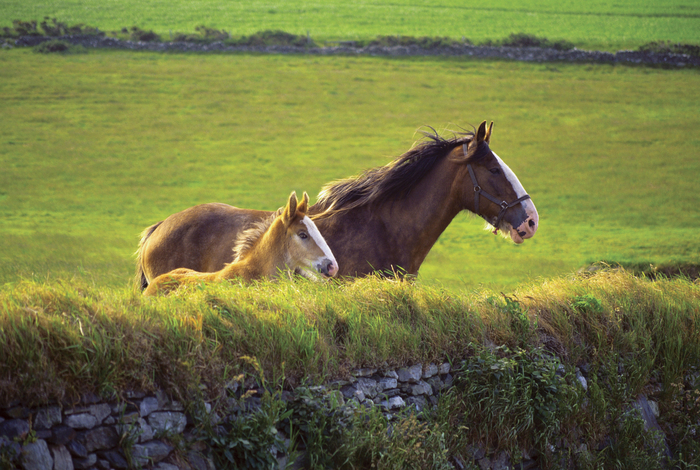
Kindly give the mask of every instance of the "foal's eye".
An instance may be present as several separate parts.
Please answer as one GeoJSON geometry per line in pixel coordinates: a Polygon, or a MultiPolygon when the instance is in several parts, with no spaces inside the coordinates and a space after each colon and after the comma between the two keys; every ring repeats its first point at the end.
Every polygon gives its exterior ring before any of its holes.
{"type": "Polygon", "coordinates": [[[308,238],[308,234],[304,232],[299,232],[298,235],[302,240],[304,240],[308,238]]]}
{"type": "Polygon", "coordinates": [[[492,174],[496,175],[500,173],[500,169],[498,168],[493,168],[489,170],[492,174]]]}

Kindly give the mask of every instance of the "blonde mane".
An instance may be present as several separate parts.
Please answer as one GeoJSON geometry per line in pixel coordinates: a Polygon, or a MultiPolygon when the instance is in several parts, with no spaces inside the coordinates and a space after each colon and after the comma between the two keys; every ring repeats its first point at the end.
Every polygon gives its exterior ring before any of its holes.
{"type": "Polygon", "coordinates": [[[255,223],[249,228],[239,233],[234,244],[233,249],[234,258],[232,262],[235,263],[240,261],[245,258],[245,257],[260,238],[270,227],[275,219],[282,214],[284,207],[281,207],[267,218],[255,223]]]}

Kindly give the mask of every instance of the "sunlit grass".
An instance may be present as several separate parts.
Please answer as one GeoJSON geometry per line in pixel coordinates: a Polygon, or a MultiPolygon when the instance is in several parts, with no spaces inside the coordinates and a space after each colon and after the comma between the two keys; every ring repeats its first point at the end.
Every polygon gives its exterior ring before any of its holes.
{"type": "Polygon", "coordinates": [[[129,290],[96,288],[80,281],[39,283],[26,281],[6,286],[0,293],[0,378],[1,396],[9,400],[18,395],[42,401],[94,390],[104,394],[131,388],[148,390],[160,387],[177,394],[186,394],[188,387],[202,383],[215,396],[234,376],[247,368],[244,356],[256,357],[267,374],[277,378],[286,373],[288,383],[295,384],[303,377],[315,382],[344,376],[355,367],[387,367],[458,359],[468,355],[473,344],[501,344],[528,349],[543,346],[558,354],[566,364],[604,364],[613,354],[632,359],[645,351],[650,355],[646,367],[662,371],[663,383],[673,383],[700,359],[698,320],[700,313],[700,287],[684,279],[648,281],[622,271],[606,271],[598,274],[570,279],[559,278],[525,287],[508,297],[487,289],[473,294],[455,294],[436,287],[370,278],[342,284],[317,284],[300,280],[246,284],[222,283],[204,286],[190,286],[169,297],[145,298],[129,290]]]}

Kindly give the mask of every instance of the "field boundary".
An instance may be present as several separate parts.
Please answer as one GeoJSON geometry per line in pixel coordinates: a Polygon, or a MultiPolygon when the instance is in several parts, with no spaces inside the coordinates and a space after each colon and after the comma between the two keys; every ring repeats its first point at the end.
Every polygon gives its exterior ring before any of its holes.
{"type": "MultiPolygon", "coordinates": [[[[441,46],[427,49],[416,45],[385,46],[373,45],[358,47],[351,42],[322,47],[291,46],[287,45],[255,46],[229,45],[219,41],[206,44],[194,42],[165,42],[133,41],[109,37],[99,37],[92,35],[68,35],[58,37],[36,36],[22,36],[14,41],[14,45],[19,47],[36,46],[44,42],[58,40],[68,42],[73,45],[94,49],[115,49],[162,52],[248,53],[269,54],[289,54],[404,57],[409,56],[464,56],[489,59],[501,59],[530,62],[555,62],[616,63],[658,65],[675,67],[700,66],[700,58],[687,55],[624,50],[615,53],[574,49],[568,50],[559,50],[551,48],[491,46],[478,46],[467,44],[441,46]]],[[[4,47],[12,47],[11,40],[5,42],[4,47]]]]}

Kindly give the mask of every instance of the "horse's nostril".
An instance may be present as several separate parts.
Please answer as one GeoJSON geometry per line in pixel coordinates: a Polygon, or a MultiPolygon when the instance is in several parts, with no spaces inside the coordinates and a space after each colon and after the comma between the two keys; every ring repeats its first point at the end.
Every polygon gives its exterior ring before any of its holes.
{"type": "Polygon", "coordinates": [[[528,223],[528,224],[530,227],[534,227],[535,225],[535,224],[534,220],[530,219],[528,223]]]}
{"type": "Polygon", "coordinates": [[[524,237],[526,234],[526,232],[524,231],[519,231],[518,234],[522,237],[524,237]]]}

